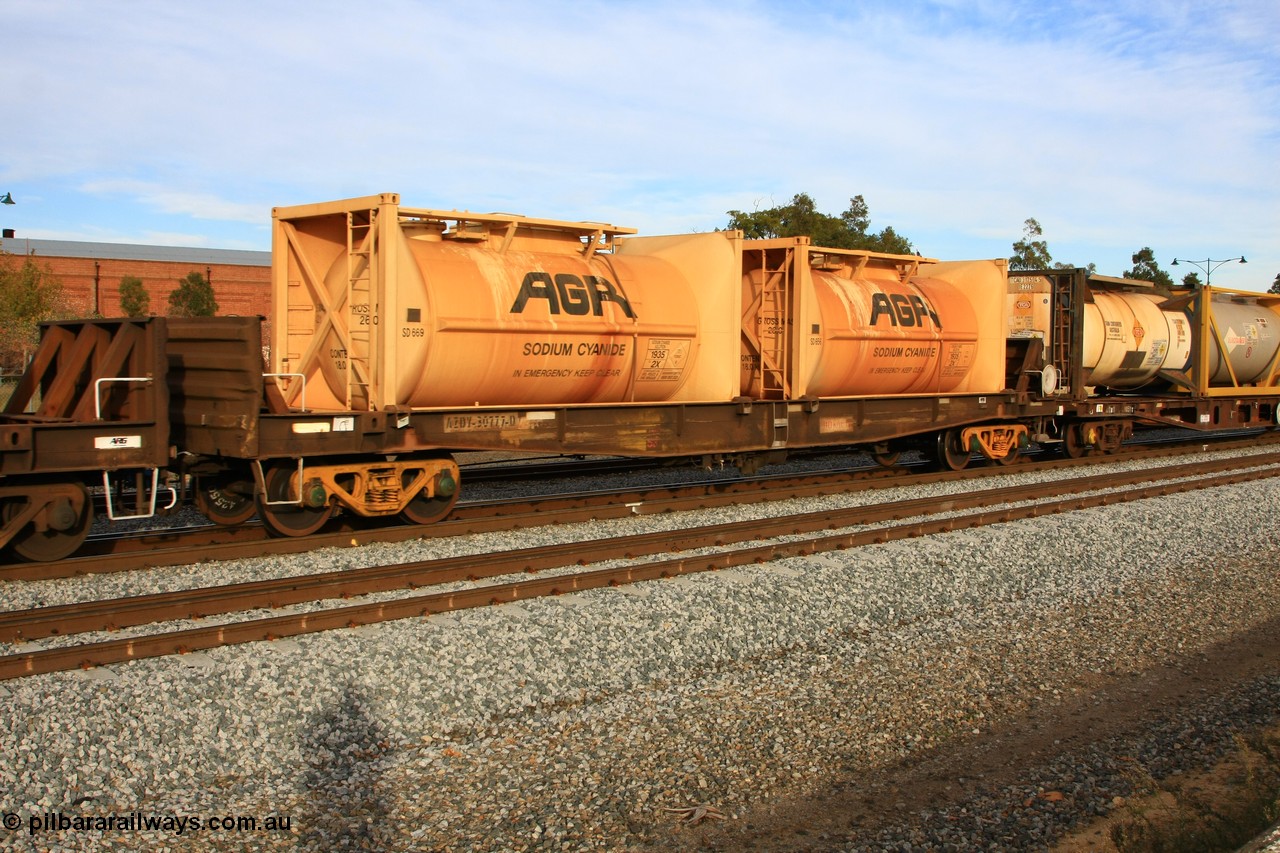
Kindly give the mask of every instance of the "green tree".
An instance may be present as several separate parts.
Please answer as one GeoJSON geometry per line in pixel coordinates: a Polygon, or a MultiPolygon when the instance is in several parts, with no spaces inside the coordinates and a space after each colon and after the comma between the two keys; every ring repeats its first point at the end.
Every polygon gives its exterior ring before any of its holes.
{"type": "Polygon", "coordinates": [[[1009,257],[1009,269],[1016,270],[1050,269],[1054,265],[1044,237],[1042,228],[1035,218],[1027,218],[1024,223],[1023,238],[1012,244],[1014,254],[1009,257]]]}
{"type": "Polygon", "coordinates": [[[192,317],[213,316],[217,313],[218,307],[211,284],[201,273],[192,270],[169,295],[169,316],[192,317]]]}
{"type": "MultiPolygon", "coordinates": [[[[1075,269],[1074,263],[1054,262],[1043,237],[1043,230],[1036,218],[1027,218],[1024,223],[1023,238],[1012,244],[1014,254],[1008,258],[1010,270],[1067,269],[1075,269]]],[[[1089,275],[1096,273],[1096,264],[1090,263],[1084,268],[1089,275]]]]}
{"type": "Polygon", "coordinates": [[[849,208],[837,217],[819,212],[813,199],[806,193],[799,193],[787,204],[749,213],[737,210],[726,211],[730,218],[727,228],[742,230],[748,239],[808,236],[816,246],[905,254],[914,254],[914,248],[908,239],[900,235],[890,226],[876,233],[869,232],[870,224],[869,208],[861,194],[851,199],[849,208]]]}
{"type": "Polygon", "coordinates": [[[1274,281],[1270,288],[1269,287],[1268,293],[1275,294],[1280,294],[1280,272],[1276,276],[1274,281]]]}
{"type": "Polygon", "coordinates": [[[46,263],[43,267],[36,263],[34,254],[27,254],[19,264],[16,255],[0,252],[0,358],[7,369],[17,369],[22,367],[38,342],[40,322],[59,318],[67,314],[62,284],[46,263]]]}
{"type": "Polygon", "coordinates": [[[1145,247],[1132,255],[1133,268],[1123,273],[1122,277],[1132,279],[1150,281],[1162,287],[1173,288],[1173,280],[1167,272],[1161,270],[1155,258],[1153,250],[1149,247],[1145,247]]]}
{"type": "Polygon", "coordinates": [[[140,278],[133,276],[124,276],[121,280],[119,289],[121,309],[127,317],[140,318],[148,316],[150,297],[140,278]]]}
{"type": "Polygon", "coordinates": [[[1202,287],[1202,283],[1199,278],[1199,274],[1195,272],[1191,272],[1184,276],[1181,282],[1181,285],[1186,288],[1195,289],[1202,287]]]}

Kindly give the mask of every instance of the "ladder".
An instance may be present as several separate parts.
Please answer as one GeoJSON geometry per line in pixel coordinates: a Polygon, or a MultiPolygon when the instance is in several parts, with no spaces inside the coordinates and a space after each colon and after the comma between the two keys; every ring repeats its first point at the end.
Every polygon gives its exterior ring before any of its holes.
{"type": "Polygon", "coordinates": [[[1077,295],[1076,279],[1078,274],[1073,271],[1068,273],[1049,274],[1052,285],[1052,305],[1050,362],[1058,370],[1059,380],[1059,392],[1069,390],[1074,379],[1071,369],[1071,355],[1073,346],[1074,319],[1077,309],[1075,302],[1077,295]]]}
{"type": "Polygon", "coordinates": [[[377,209],[366,211],[348,211],[347,216],[347,264],[345,302],[348,324],[349,350],[346,355],[345,386],[345,401],[348,409],[371,407],[371,375],[370,360],[373,349],[378,307],[375,297],[374,260],[376,249],[377,209]]]}
{"type": "Polygon", "coordinates": [[[753,301],[755,335],[747,335],[748,349],[755,349],[758,356],[750,389],[762,399],[788,399],[790,390],[790,370],[791,310],[794,274],[794,248],[787,247],[782,249],[760,249],[760,288],[753,301]]]}

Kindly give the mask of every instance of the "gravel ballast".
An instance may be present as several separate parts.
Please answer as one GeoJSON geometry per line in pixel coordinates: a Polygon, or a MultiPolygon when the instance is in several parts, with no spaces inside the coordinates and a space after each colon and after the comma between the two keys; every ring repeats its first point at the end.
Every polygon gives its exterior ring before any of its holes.
{"type": "MultiPolygon", "coordinates": [[[[723,572],[440,616],[0,684],[7,723],[0,737],[5,825],[0,844],[18,850],[172,849],[625,850],[691,845],[760,818],[771,801],[794,800],[849,776],[895,765],[952,742],[976,739],[1010,716],[1063,701],[1090,685],[1192,657],[1218,642],[1280,616],[1276,579],[1280,482],[1272,480],[723,572]],[[666,809],[707,803],[727,817],[723,826],[684,827],[666,809]],[[258,830],[209,828],[210,818],[257,817],[258,830]],[[60,820],[119,818],[107,829],[56,829],[60,820]],[[118,823],[129,816],[172,819],[166,828],[140,829],[118,823]],[[176,830],[181,817],[199,817],[203,827],[176,830]],[[261,828],[271,816],[288,820],[287,830],[261,828]]],[[[941,814],[807,842],[833,849],[884,849],[888,845],[969,845],[980,836],[989,849],[1025,849],[1046,843],[1075,817],[1040,809],[1027,825],[977,813],[968,822],[941,814]]],[[[1264,679],[1195,719],[1223,731],[1277,713],[1280,682],[1264,679]]],[[[1125,792],[1093,765],[1070,794],[1078,814],[1104,813],[1125,792]]],[[[1139,760],[1158,767],[1170,739],[1157,727],[1139,760]]],[[[1209,732],[1192,738],[1203,750],[1179,749],[1190,762],[1210,757],[1223,739],[1209,732]]],[[[305,559],[312,564],[354,559],[340,552],[305,559]]],[[[1187,719],[1162,723],[1183,732],[1187,719]]]]}

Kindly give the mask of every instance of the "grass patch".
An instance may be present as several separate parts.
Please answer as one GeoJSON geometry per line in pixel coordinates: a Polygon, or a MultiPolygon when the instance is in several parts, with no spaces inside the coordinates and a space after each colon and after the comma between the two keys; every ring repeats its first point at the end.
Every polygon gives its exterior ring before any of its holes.
{"type": "Polygon", "coordinates": [[[1158,783],[1143,771],[1134,771],[1135,795],[1114,818],[1109,838],[1120,853],[1213,853],[1217,851],[1235,851],[1280,820],[1280,728],[1274,728],[1253,738],[1236,737],[1236,749],[1213,770],[1204,774],[1182,775],[1158,783]]]}

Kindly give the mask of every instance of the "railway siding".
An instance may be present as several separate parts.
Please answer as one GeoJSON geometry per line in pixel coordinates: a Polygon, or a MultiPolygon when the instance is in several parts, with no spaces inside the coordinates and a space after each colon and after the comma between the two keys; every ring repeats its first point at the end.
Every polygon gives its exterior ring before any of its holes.
{"type": "Polygon", "coordinates": [[[916,499],[843,511],[827,510],[645,535],[629,535],[557,547],[524,549],[504,554],[386,566],[225,587],[211,587],[168,595],[153,595],[0,614],[0,640],[26,640],[127,627],[174,618],[198,618],[256,607],[276,609],[288,604],[487,579],[524,572],[540,572],[536,579],[477,584],[472,588],[410,595],[397,599],[375,598],[372,602],[206,626],[12,654],[0,658],[0,679],[137,659],[432,614],[742,566],[1023,519],[1198,489],[1230,485],[1280,474],[1274,455],[1249,456],[1243,471],[1230,459],[1057,481],[1057,493],[1077,495],[1064,500],[1038,502],[1046,496],[1043,486],[1006,486],[954,497],[916,499]],[[617,563],[620,557],[623,565],[579,571],[541,572],[563,566],[617,563]],[[841,527],[854,532],[828,533],[841,527]],[[754,546],[752,540],[774,540],[754,546]]]}
{"type": "MultiPolygon", "coordinates": [[[[545,600],[203,653],[194,667],[179,656],[112,667],[110,681],[68,672],[0,685],[9,726],[0,737],[1,775],[13,809],[100,812],[133,808],[291,814],[295,831],[287,838],[261,837],[261,849],[331,849],[345,837],[387,849],[532,849],[566,842],[577,848],[626,850],[648,845],[707,843],[730,850],[750,825],[766,827],[770,809],[819,795],[953,744],[978,741],[1004,722],[1137,677],[1152,667],[1196,660],[1216,644],[1280,616],[1280,595],[1274,583],[1275,537],[1243,533],[1280,512],[1280,483],[1268,481],[786,561],[783,573],[755,567],[643,586],[644,594],[591,590],[572,607],[545,600]],[[689,828],[661,808],[712,803],[728,820],[689,828]]],[[[844,827],[828,840],[844,849],[881,849],[889,838],[911,839],[919,823],[962,844],[978,837],[1036,844],[1079,813],[1108,808],[1123,781],[1092,768],[1072,785],[1068,769],[1052,780],[1073,807],[1023,812],[992,790],[958,822],[936,805],[927,819],[903,809],[905,826],[844,827]]],[[[1264,679],[1248,687],[1254,702],[1223,702],[1215,716],[1227,726],[1244,725],[1263,706],[1274,712],[1280,684],[1264,679]]],[[[1201,732],[1137,755],[1145,761],[1197,760],[1222,741],[1201,732]]],[[[154,836],[176,850],[206,849],[207,838],[154,836]]],[[[94,846],[130,850],[140,838],[120,836],[94,846]]],[[[974,788],[974,780],[956,777],[955,789],[974,788]]]]}

